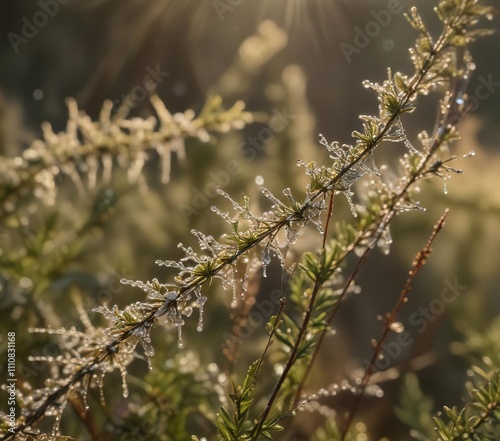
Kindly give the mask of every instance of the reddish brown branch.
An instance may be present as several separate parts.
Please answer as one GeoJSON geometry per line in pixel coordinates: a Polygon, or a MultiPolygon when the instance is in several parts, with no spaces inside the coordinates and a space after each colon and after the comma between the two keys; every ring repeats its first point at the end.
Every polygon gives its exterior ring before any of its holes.
{"type": "Polygon", "coordinates": [[[417,253],[414,260],[405,285],[398,298],[394,307],[391,312],[387,315],[382,334],[375,344],[374,352],[360,384],[353,404],[343,428],[340,440],[343,441],[355,416],[364,393],[369,383],[376,366],[377,361],[381,355],[383,350],[383,344],[391,332],[393,332],[393,326],[396,321],[397,316],[404,303],[408,301],[408,295],[412,288],[416,275],[426,263],[428,257],[432,251],[431,246],[434,240],[444,225],[446,217],[448,213],[448,208],[435,225],[432,233],[423,249],[417,253]]]}

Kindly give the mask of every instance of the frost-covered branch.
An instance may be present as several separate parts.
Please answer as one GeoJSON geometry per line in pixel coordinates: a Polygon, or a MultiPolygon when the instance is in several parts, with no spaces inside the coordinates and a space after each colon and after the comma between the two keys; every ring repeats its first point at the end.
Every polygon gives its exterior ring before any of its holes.
{"type": "MultiPolygon", "coordinates": [[[[378,115],[361,117],[364,130],[353,132],[354,145],[330,143],[320,136],[320,143],[330,152],[331,164],[319,166],[314,163],[299,163],[310,179],[301,202],[287,188],[283,192],[285,199],[280,199],[263,187],[262,192],[272,206],[267,212],[257,215],[251,212],[249,198],[240,204],[223,191],[218,192],[232,204],[234,215],[213,207],[213,211],[229,224],[230,232],[218,239],[194,230],[203,254],[180,244],[186,256],[178,261],[157,261],[158,265],[176,269],[178,273],[172,282],[122,280],[122,282],[142,289],[150,300],[132,304],[123,309],[102,306],[97,308],[111,322],[109,327],[96,333],[59,330],[55,331],[64,341],[65,354],[51,361],[58,368],[58,375],[48,381],[45,388],[22,396],[24,410],[17,426],[3,440],[32,428],[38,420],[51,413],[56,417],[55,432],[69,394],[77,392],[84,396],[90,386],[102,388],[104,374],[116,368],[121,371],[126,395],[126,368],[136,354],[136,345],[140,342],[151,369],[150,359],[154,353],[150,336],[151,329],[158,323],[172,325],[178,329],[180,346],[182,325],[196,307],[199,311],[198,331],[203,328],[203,307],[208,298],[201,292],[204,286],[215,279],[221,280],[224,288],[235,290],[237,280],[235,264],[242,258],[251,266],[256,260],[266,268],[274,254],[284,266],[288,249],[295,242],[300,231],[310,222],[324,235],[323,218],[329,207],[327,202],[340,193],[346,197],[358,222],[357,228],[349,227],[337,234],[339,245],[333,250],[329,260],[325,258],[317,268],[326,272],[314,274],[314,257],[310,261],[310,278],[322,276],[321,284],[331,283],[339,265],[352,250],[364,255],[379,243],[385,250],[391,242],[388,226],[395,214],[421,207],[413,199],[412,188],[416,181],[431,176],[447,178],[452,169],[446,164],[455,157],[441,157],[437,147],[448,147],[457,137],[456,125],[467,112],[462,95],[466,92],[453,86],[469,74],[472,67],[468,53],[462,58],[457,57],[458,50],[482,32],[475,28],[479,19],[490,10],[480,6],[478,0],[445,0],[438,3],[437,12],[444,29],[435,42],[414,7],[407,18],[420,35],[411,53],[415,71],[410,76],[388,71],[388,78],[381,84],[365,82],[364,86],[375,90],[379,103],[378,115]],[[446,90],[441,106],[439,122],[433,134],[420,132],[417,146],[409,140],[403,127],[402,116],[415,110],[419,97],[444,86],[446,90]],[[383,142],[403,143],[406,152],[401,159],[400,178],[391,180],[375,165],[374,152],[383,142]],[[369,176],[373,178],[364,194],[360,191],[359,198],[364,203],[355,205],[352,200],[354,184],[369,176]],[[258,247],[259,251],[252,257],[249,252],[258,247]]],[[[138,147],[127,159],[132,162],[133,177],[138,175],[145,159],[141,145],[155,145],[155,139],[146,137],[157,123],[146,120],[135,124],[133,119],[126,127],[129,147],[138,147]]],[[[45,160],[44,154],[48,149],[31,148],[32,156],[18,161],[20,169],[27,160],[40,161],[41,175],[49,173],[47,189],[54,186],[53,176],[65,170],[56,164],[71,163],[71,155],[63,151],[45,160]],[[50,172],[52,166],[56,167],[56,174],[50,172]]],[[[171,141],[180,133],[199,136],[208,128],[201,124],[197,126],[192,115],[182,117],[192,129],[184,127],[161,108],[156,108],[161,128],[168,123],[179,123],[174,134],[160,135],[171,141]]],[[[85,123],[78,126],[90,147],[106,145],[105,140],[97,139],[85,125],[90,121],[84,118],[85,123]]],[[[7,198],[25,183],[35,178],[30,175],[18,180],[12,174],[13,186],[2,198],[7,198]]],[[[260,425],[248,433],[256,438],[261,430],[268,430],[277,420],[267,421],[265,412],[260,425]]],[[[297,338],[291,341],[299,353],[300,345],[316,343],[306,339],[299,325],[297,338]]],[[[333,313],[350,286],[350,281],[338,294],[333,313]]],[[[238,107],[237,124],[245,124],[247,115],[238,107]]],[[[46,136],[47,145],[58,145],[50,130],[46,136]]],[[[67,129],[73,140],[78,139],[75,125],[67,129]]],[[[110,127],[109,113],[98,130],[110,127]]],[[[314,296],[305,307],[317,307],[314,296]]],[[[308,315],[304,330],[310,325],[308,315]]],[[[120,149],[121,141],[112,146],[120,149]]]]}

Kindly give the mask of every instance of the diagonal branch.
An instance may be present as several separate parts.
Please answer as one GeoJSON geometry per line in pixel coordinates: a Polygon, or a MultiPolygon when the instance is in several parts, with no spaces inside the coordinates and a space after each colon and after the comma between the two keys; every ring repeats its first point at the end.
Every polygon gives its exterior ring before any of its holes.
{"type": "Polygon", "coordinates": [[[409,293],[411,290],[416,276],[426,263],[428,257],[432,251],[431,247],[433,242],[443,227],[448,213],[448,208],[435,225],[432,233],[423,249],[417,253],[414,260],[405,285],[398,298],[395,305],[390,314],[386,318],[384,328],[381,337],[377,340],[372,357],[359,386],[355,400],[342,430],[340,441],[344,440],[351,425],[367,386],[375,369],[376,363],[383,351],[383,344],[393,329],[398,314],[403,304],[407,302],[409,293]]]}

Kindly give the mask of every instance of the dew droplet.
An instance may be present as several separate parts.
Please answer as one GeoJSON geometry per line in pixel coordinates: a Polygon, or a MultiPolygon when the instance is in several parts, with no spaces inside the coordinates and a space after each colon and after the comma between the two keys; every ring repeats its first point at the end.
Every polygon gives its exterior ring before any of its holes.
{"type": "Polygon", "coordinates": [[[391,39],[385,39],[382,46],[385,51],[392,51],[394,47],[394,41],[391,39]]]}
{"type": "Polygon", "coordinates": [[[129,393],[128,386],[126,379],[127,375],[127,371],[125,367],[121,365],[119,366],[122,382],[122,394],[123,398],[127,398],[129,393]]]}
{"type": "Polygon", "coordinates": [[[90,407],[88,403],[87,394],[88,396],[88,389],[87,387],[83,387],[80,393],[83,401],[85,411],[88,411],[90,407]]]}
{"type": "Polygon", "coordinates": [[[42,100],[44,96],[44,92],[40,89],[35,89],[33,92],[33,96],[34,100],[38,101],[42,100]]]}
{"type": "Polygon", "coordinates": [[[402,333],[404,330],[404,325],[400,322],[392,322],[390,326],[391,331],[392,331],[396,333],[402,333]]]}
{"type": "Polygon", "coordinates": [[[178,330],[178,333],[177,346],[180,350],[181,349],[183,348],[182,333],[182,324],[178,324],[177,326],[178,330]]]}
{"type": "Polygon", "coordinates": [[[260,186],[264,184],[264,178],[261,176],[259,175],[255,177],[255,183],[260,186]]]}
{"type": "Polygon", "coordinates": [[[267,247],[263,252],[262,254],[263,262],[265,265],[269,265],[271,261],[270,251],[267,247]]]}
{"type": "Polygon", "coordinates": [[[361,246],[355,246],[354,251],[355,255],[358,257],[362,257],[365,251],[365,248],[361,246]]]}
{"type": "Polygon", "coordinates": [[[353,194],[352,192],[348,191],[344,191],[343,193],[347,200],[350,208],[351,214],[352,212],[353,217],[357,217],[358,215],[356,208],[353,202],[351,197],[353,194]]]}
{"type": "Polygon", "coordinates": [[[271,260],[271,254],[268,248],[266,247],[262,253],[263,273],[263,277],[267,277],[267,266],[270,264],[271,260]]]}
{"type": "Polygon", "coordinates": [[[200,332],[203,330],[203,309],[205,302],[206,304],[207,297],[201,296],[196,299],[196,301],[199,311],[199,318],[197,327],[197,331],[200,332]]]}
{"type": "Polygon", "coordinates": [[[56,437],[57,436],[59,432],[59,428],[61,420],[61,412],[57,412],[55,416],[54,425],[53,424],[52,434],[51,432],[52,437],[56,437]]]}

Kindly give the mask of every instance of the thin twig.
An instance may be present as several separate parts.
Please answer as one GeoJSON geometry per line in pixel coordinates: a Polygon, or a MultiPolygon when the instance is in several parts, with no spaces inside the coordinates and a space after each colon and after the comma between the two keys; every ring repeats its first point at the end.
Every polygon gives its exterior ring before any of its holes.
{"type": "MultiPolygon", "coordinates": [[[[310,319],[314,309],[314,303],[322,285],[319,276],[315,282],[304,318],[295,342],[286,364],[280,377],[274,388],[266,406],[253,430],[251,434],[251,440],[257,440],[267,417],[287,377],[289,372],[295,363],[298,352],[303,339],[307,332],[310,319]]],[[[321,259],[324,259],[326,254],[326,239],[328,227],[333,209],[334,199],[334,192],[332,190],[327,217],[325,221],[325,226],[323,230],[323,238],[321,254],[321,259]]]]}
{"type": "Polygon", "coordinates": [[[393,331],[392,327],[403,304],[407,302],[409,293],[413,285],[416,276],[425,264],[432,250],[431,247],[434,240],[443,227],[448,213],[448,208],[438,221],[424,248],[418,252],[414,260],[405,285],[393,309],[386,319],[381,337],[377,340],[372,357],[359,386],[355,400],[342,430],[340,441],[344,440],[356,413],[364,393],[376,366],[376,363],[383,351],[383,345],[389,334],[393,331]]]}

